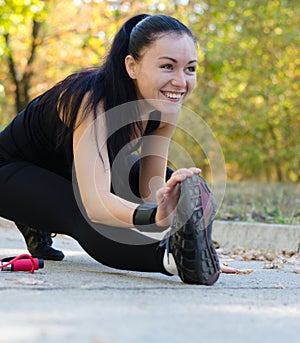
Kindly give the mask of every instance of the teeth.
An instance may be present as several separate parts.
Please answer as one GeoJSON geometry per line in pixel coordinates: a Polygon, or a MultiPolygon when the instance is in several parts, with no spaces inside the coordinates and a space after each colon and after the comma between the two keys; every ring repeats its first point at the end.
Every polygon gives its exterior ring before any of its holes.
{"type": "Polygon", "coordinates": [[[181,96],[181,94],[168,92],[164,92],[164,95],[169,98],[174,99],[179,99],[181,96]]]}

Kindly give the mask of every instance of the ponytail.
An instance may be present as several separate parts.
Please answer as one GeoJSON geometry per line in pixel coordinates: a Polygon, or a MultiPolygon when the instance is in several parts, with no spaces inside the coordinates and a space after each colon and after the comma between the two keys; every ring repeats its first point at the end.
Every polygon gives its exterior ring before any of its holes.
{"type": "Polygon", "coordinates": [[[105,86],[104,87],[105,97],[103,98],[104,102],[104,108],[106,112],[106,119],[108,134],[108,145],[110,160],[112,161],[121,148],[132,139],[130,138],[140,136],[142,132],[142,127],[140,121],[140,116],[136,102],[137,98],[136,89],[133,81],[129,76],[126,70],[125,63],[125,58],[129,53],[128,49],[130,41],[131,32],[135,26],[150,15],[142,14],[129,19],[122,27],[116,35],[113,41],[109,54],[103,67],[104,79],[105,86]],[[125,103],[129,103],[126,107],[126,113],[120,113],[116,107],[125,103]]]}
{"type": "Polygon", "coordinates": [[[130,35],[133,28],[142,20],[149,16],[145,14],[141,14],[130,19],[125,23],[116,35],[113,41],[109,54],[106,59],[105,65],[103,66],[105,83],[105,87],[108,93],[105,99],[105,111],[123,103],[137,99],[134,84],[132,80],[127,73],[125,66],[125,58],[129,53],[128,48],[130,40],[130,35]]]}

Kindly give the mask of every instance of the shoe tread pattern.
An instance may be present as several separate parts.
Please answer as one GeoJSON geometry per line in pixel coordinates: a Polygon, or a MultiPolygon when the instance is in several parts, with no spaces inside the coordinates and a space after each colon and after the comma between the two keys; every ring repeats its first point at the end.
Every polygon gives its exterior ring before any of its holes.
{"type": "Polygon", "coordinates": [[[192,284],[197,284],[210,285],[216,282],[219,276],[220,270],[218,257],[211,239],[212,222],[216,211],[216,205],[210,190],[203,178],[197,175],[192,176],[181,183],[181,194],[179,199],[175,227],[177,226],[176,231],[170,238],[170,250],[173,254],[178,268],[179,275],[184,282],[192,284]],[[178,229],[178,223],[180,223],[180,229],[178,229]]]}

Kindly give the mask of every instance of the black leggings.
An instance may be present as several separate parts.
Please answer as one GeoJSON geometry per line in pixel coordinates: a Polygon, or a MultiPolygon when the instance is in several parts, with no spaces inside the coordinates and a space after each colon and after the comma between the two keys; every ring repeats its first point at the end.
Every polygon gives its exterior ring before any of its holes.
{"type": "MultiPolygon", "coordinates": [[[[155,240],[149,242],[149,238],[143,243],[145,237],[136,231],[98,225],[99,230],[92,226],[80,210],[74,194],[73,186],[71,181],[57,174],[27,162],[11,162],[0,167],[0,216],[18,223],[44,231],[69,235],[74,238],[89,255],[102,264],[119,269],[138,271],[166,273],[162,264],[164,249],[159,247],[159,242],[155,240]],[[128,244],[115,241],[102,234],[101,230],[105,232],[117,232],[128,237],[128,244]],[[133,241],[140,244],[129,244],[133,241]]],[[[130,183],[136,195],[138,192],[138,163],[136,163],[130,174],[130,183]]],[[[168,178],[172,172],[168,170],[168,178]]]]}

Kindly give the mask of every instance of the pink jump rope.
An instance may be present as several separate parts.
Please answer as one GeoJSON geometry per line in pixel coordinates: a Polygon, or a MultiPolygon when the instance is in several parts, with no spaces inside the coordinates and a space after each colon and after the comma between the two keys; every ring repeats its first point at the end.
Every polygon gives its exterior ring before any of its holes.
{"type": "Polygon", "coordinates": [[[0,270],[3,271],[28,271],[32,273],[34,273],[34,271],[44,267],[44,260],[39,258],[35,258],[30,255],[26,254],[21,254],[21,255],[14,257],[10,257],[4,258],[0,260],[0,270]]]}

